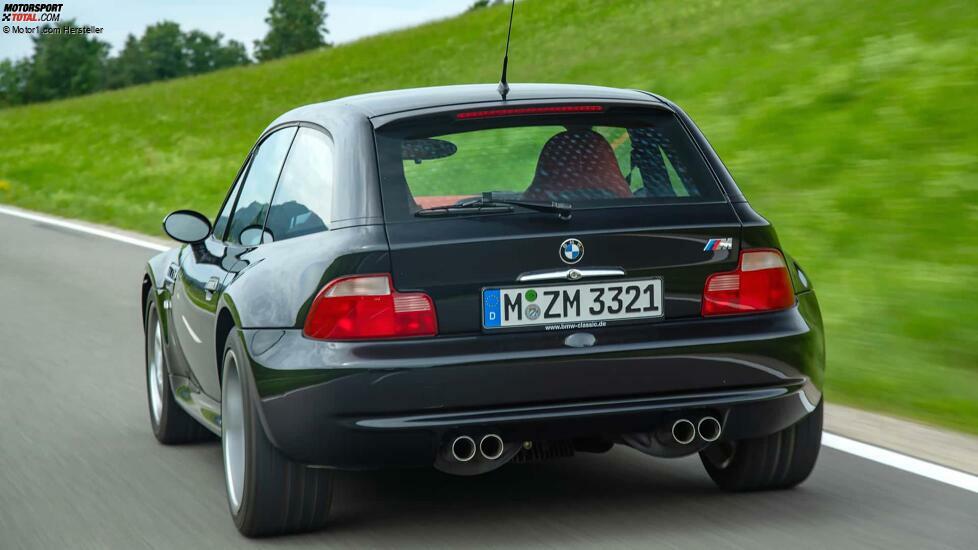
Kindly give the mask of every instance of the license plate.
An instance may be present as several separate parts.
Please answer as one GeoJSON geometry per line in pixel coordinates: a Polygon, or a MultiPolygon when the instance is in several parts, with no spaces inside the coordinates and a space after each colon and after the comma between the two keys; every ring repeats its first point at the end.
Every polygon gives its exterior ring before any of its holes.
{"type": "Polygon", "coordinates": [[[491,288],[482,290],[483,314],[483,327],[487,329],[514,327],[553,325],[557,328],[586,328],[604,325],[608,321],[663,317],[662,282],[660,278],[646,279],[557,286],[533,286],[513,288],[491,288]]]}

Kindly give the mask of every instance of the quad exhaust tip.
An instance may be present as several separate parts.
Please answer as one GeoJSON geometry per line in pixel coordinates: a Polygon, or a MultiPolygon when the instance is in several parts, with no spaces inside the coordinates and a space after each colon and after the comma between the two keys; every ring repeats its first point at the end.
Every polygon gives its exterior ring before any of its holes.
{"type": "Polygon", "coordinates": [[[690,420],[684,419],[678,419],[672,424],[671,433],[674,441],[682,445],[686,445],[692,442],[696,436],[696,428],[690,420]]]}
{"type": "Polygon", "coordinates": [[[501,457],[504,451],[504,443],[500,436],[496,434],[487,434],[480,439],[479,448],[482,457],[488,460],[495,460],[501,457]]]}
{"type": "Polygon", "coordinates": [[[721,431],[721,425],[717,418],[710,416],[705,416],[699,420],[696,429],[702,439],[708,442],[714,442],[720,437],[721,431]]]}
{"type": "Polygon", "coordinates": [[[477,448],[475,442],[471,437],[463,435],[456,438],[453,441],[451,445],[451,450],[452,456],[456,461],[465,463],[471,461],[475,456],[477,452],[477,448]]]}

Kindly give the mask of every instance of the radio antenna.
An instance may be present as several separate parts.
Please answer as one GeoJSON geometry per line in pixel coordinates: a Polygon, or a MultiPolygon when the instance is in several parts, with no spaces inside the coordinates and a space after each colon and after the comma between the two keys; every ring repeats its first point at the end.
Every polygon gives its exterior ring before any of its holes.
{"type": "Polygon", "coordinates": [[[515,0],[512,0],[511,9],[507,34],[506,44],[503,62],[501,78],[497,90],[504,102],[510,89],[507,80],[508,56],[512,26],[513,16],[515,9],[515,0]]]}

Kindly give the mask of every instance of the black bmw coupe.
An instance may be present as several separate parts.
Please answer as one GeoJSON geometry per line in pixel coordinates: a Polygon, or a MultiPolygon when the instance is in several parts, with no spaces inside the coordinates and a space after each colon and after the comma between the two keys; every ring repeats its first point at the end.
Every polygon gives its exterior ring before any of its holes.
{"type": "Polygon", "coordinates": [[[221,436],[229,510],[239,530],[249,536],[319,528],[328,520],[334,470],[432,466],[448,474],[477,475],[505,465],[608,450],[620,443],[657,458],[699,454],[709,476],[724,490],[791,488],[809,476],[820,450],[824,353],[822,321],[810,280],[781,246],[770,223],[753,210],[708,142],[685,113],[666,98],[640,91],[587,86],[514,84],[503,97],[493,85],[454,86],[368,94],[297,108],[271,122],[248,153],[213,223],[204,215],[183,209],[166,217],[163,229],[183,245],[150,259],[141,285],[151,428],[160,442],[171,444],[221,436]]]}

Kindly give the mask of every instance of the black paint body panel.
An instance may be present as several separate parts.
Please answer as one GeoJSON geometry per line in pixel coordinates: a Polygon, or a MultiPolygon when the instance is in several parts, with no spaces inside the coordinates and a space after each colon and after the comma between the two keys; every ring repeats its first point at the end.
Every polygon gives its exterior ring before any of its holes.
{"type": "Polygon", "coordinates": [[[803,283],[794,259],[785,252],[797,296],[796,306],[784,311],[704,319],[699,313],[703,282],[708,274],[732,269],[742,248],[781,248],[772,225],[752,209],[705,138],[681,109],[663,98],[638,91],[564,85],[513,85],[508,102],[500,101],[494,86],[465,86],[371,94],[296,109],[276,119],[262,135],[287,124],[314,124],[330,134],[337,150],[330,231],[252,247],[230,246],[213,238],[165,252],[149,260],[143,284],[144,300],[156,300],[160,312],[167,359],[178,402],[212,430],[220,432],[220,361],[224,336],[241,338],[248,352],[266,434],[285,455],[304,463],[351,469],[432,464],[437,448],[464,430],[493,429],[509,440],[571,438],[649,430],[675,411],[712,412],[724,418],[724,438],[754,437],[773,433],[801,419],[820,402],[825,360],[822,320],[810,280],[803,283]],[[580,210],[568,222],[534,212],[385,225],[373,133],[375,127],[418,114],[507,105],[564,103],[579,100],[673,110],[700,149],[727,198],[721,202],[620,208],[611,215],[599,210],[580,210]],[[631,277],[663,277],[666,318],[590,329],[593,347],[570,347],[563,342],[575,330],[524,329],[487,333],[480,328],[480,287],[513,286],[519,273],[564,267],[557,254],[558,243],[572,236],[588,245],[580,267],[619,266],[631,277]],[[398,290],[428,292],[435,301],[440,329],[438,337],[382,342],[333,342],[312,340],[301,335],[306,313],[317,292],[336,276],[391,272],[398,290]],[[733,238],[731,250],[704,252],[705,241],[720,237],[733,238]],[[213,276],[221,282],[210,298],[203,285],[213,276]],[[173,304],[191,314],[174,315],[173,304]]]}
{"type": "Polygon", "coordinates": [[[659,277],[664,278],[664,302],[666,319],[698,316],[704,281],[710,273],[734,269],[739,248],[704,253],[704,246],[710,238],[729,237],[737,241],[740,233],[739,221],[728,202],[619,208],[612,217],[602,210],[580,210],[568,221],[536,214],[450,218],[387,225],[394,280],[400,290],[422,290],[435,300],[441,334],[478,333],[481,329],[481,288],[514,286],[520,273],[558,269],[565,266],[559,260],[560,244],[570,236],[585,241],[585,254],[573,267],[580,269],[611,267],[623,269],[630,278],[659,277]]]}
{"type": "MultiPolygon", "coordinates": [[[[752,437],[774,432],[802,418],[821,398],[824,352],[820,317],[813,293],[804,293],[795,308],[781,312],[703,320],[685,320],[591,330],[598,342],[591,348],[568,348],[562,343],[568,332],[479,335],[396,342],[337,343],[308,340],[298,331],[275,331],[276,344],[251,358],[266,428],[278,447],[297,460],[347,469],[431,463],[436,448],[462,431],[492,430],[513,437],[532,439],[583,437],[653,429],[661,415],[683,409],[736,414],[738,427],[727,426],[727,437],[752,437]],[[768,409],[779,412],[774,417],[756,414],[768,409]]],[[[263,337],[264,331],[242,331],[245,341],[263,337]]]]}

